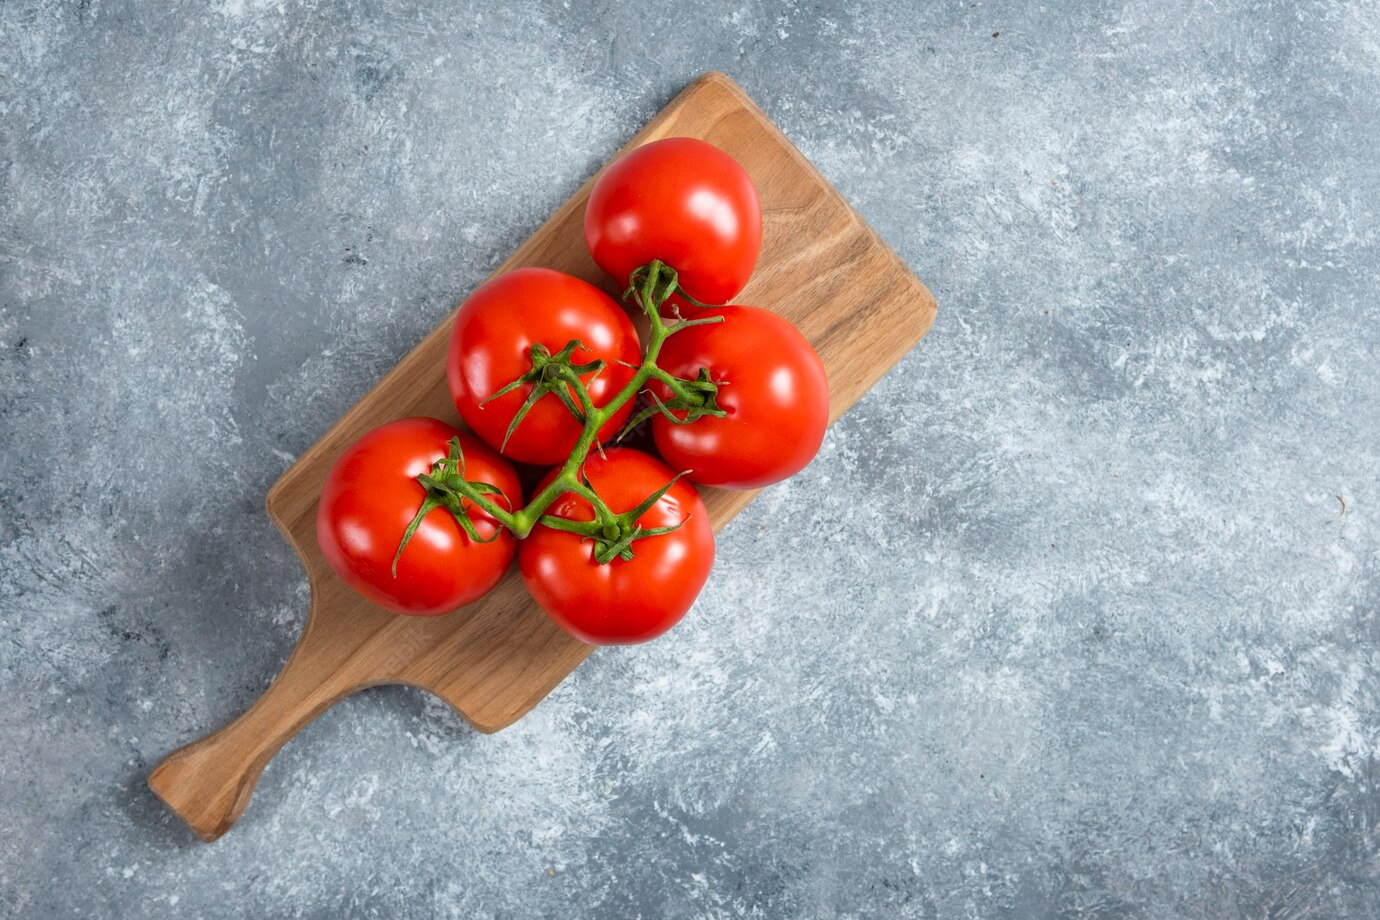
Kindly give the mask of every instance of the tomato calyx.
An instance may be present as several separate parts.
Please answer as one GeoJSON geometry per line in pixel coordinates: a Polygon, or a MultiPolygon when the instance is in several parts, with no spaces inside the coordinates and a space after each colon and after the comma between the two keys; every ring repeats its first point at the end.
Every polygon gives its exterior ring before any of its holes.
{"type": "MultiPolygon", "coordinates": [[[[663,384],[673,394],[669,400],[663,400],[650,390],[646,391],[652,404],[637,412],[624,427],[617,439],[624,437],[648,419],[660,414],[676,425],[689,424],[706,416],[722,418],[726,413],[716,402],[717,388],[727,382],[711,380],[707,369],[701,367],[695,379],[678,378],[653,365],[646,376],[663,384]],[[678,410],[683,416],[674,415],[678,410]]],[[[675,295],[697,307],[706,308],[710,306],[690,297],[679,285],[676,269],[659,260],[636,269],[630,274],[628,286],[623,296],[639,304],[649,316],[660,318],[662,306],[675,295]]],[[[672,303],[673,315],[678,322],[664,329],[667,336],[694,326],[722,322],[723,318],[718,316],[687,320],[681,316],[678,305],[672,303]]]]}
{"type": "Polygon", "coordinates": [[[637,521],[655,505],[688,471],[682,471],[634,508],[622,513],[614,513],[598,495],[582,473],[579,487],[570,490],[586,499],[594,510],[595,518],[589,521],[579,521],[552,515],[542,515],[540,523],[550,528],[580,535],[594,541],[594,561],[603,566],[617,558],[628,561],[635,557],[631,546],[636,540],[672,533],[690,520],[688,515],[676,524],[663,527],[647,528],[638,525],[637,521]]]}
{"type": "Polygon", "coordinates": [[[620,440],[648,419],[659,414],[673,424],[680,425],[690,424],[706,416],[720,418],[726,417],[726,413],[717,403],[716,398],[720,384],[710,379],[708,370],[702,367],[695,379],[678,378],[658,369],[651,376],[672,390],[673,396],[670,400],[661,400],[651,389],[646,392],[652,404],[643,408],[632,417],[619,435],[620,440]],[[683,412],[681,416],[675,415],[677,411],[683,412]]]}
{"type": "MultiPolygon", "coordinates": [[[[679,284],[679,274],[674,268],[658,259],[633,270],[629,276],[629,283],[622,296],[624,300],[634,300],[646,307],[654,306],[657,310],[674,295],[678,295],[680,299],[697,308],[706,308],[714,305],[704,303],[692,297],[679,284]]],[[[675,317],[680,318],[678,306],[672,303],[675,317]]]]}
{"type": "Polygon", "coordinates": [[[578,349],[584,349],[582,342],[575,338],[554,354],[542,343],[534,343],[529,351],[532,368],[482,401],[482,406],[525,385],[531,385],[531,390],[512,420],[505,434],[500,451],[506,450],[509,439],[534,405],[548,393],[554,394],[582,426],[586,421],[586,412],[576,404],[570,392],[572,374],[578,386],[583,386],[579,379],[590,373],[596,374],[606,366],[602,360],[581,364],[574,363],[573,354],[578,349]]]}
{"type": "MultiPolygon", "coordinates": [[[[647,310],[656,309],[659,316],[661,307],[674,296],[679,300],[701,309],[718,305],[701,302],[680,287],[678,271],[658,258],[649,263],[635,269],[630,273],[628,287],[623,291],[622,299],[637,302],[647,310]]],[[[683,320],[677,302],[672,302],[672,315],[678,320],[683,320]]]]}
{"type": "Polygon", "coordinates": [[[489,543],[501,536],[501,530],[486,538],[482,538],[469,514],[470,507],[477,507],[501,523],[511,516],[486,496],[496,495],[507,500],[500,488],[493,484],[468,480],[465,471],[465,461],[459,439],[452,437],[448,443],[448,455],[434,463],[430,472],[417,476],[417,481],[427,492],[419,509],[404,532],[392,562],[392,577],[397,578],[397,566],[404,549],[429,513],[437,508],[444,508],[449,511],[469,539],[478,543],[489,543]]]}

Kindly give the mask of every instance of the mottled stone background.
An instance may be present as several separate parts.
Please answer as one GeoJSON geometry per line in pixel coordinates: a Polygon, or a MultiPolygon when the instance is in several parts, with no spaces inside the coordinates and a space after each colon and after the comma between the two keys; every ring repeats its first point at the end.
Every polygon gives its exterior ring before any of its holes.
{"type": "Polygon", "coordinates": [[[1380,232],[1380,7],[1375,3],[1029,2],[664,4],[654,13],[567,1],[505,12],[488,3],[45,3],[5,0],[0,15],[0,916],[1011,917],[1373,917],[1380,913],[1380,232]],[[497,736],[478,736],[435,700],[402,688],[367,692],[331,710],[271,763],[242,822],[215,846],[200,844],[144,787],[151,764],[249,705],[287,655],[308,607],[301,568],[261,508],[278,474],[684,84],[709,68],[731,73],[930,285],[942,306],[931,336],[840,423],[807,473],[771,490],[723,533],[715,577],[683,627],[651,646],[599,652],[527,719],[497,736]]]}

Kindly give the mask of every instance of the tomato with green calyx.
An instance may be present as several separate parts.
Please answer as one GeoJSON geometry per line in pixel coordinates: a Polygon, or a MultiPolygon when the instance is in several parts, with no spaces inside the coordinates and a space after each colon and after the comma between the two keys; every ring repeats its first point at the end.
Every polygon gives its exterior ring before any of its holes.
{"type": "MultiPolygon", "coordinates": [[[[568,491],[547,508],[545,516],[519,547],[519,569],[530,593],[559,626],[580,640],[593,644],[628,644],[652,639],[674,626],[689,609],[708,578],[714,556],[714,536],[707,512],[695,489],[659,460],[631,448],[610,448],[603,455],[591,454],[584,464],[585,481],[609,512],[598,516],[589,498],[568,491]],[[557,528],[564,522],[590,522],[605,519],[597,538],[557,528]],[[639,514],[639,508],[670,482],[670,487],[639,514]]],[[[555,477],[554,470],[537,490],[555,477]]]]}
{"type": "Polygon", "coordinates": [[[758,258],[761,244],[761,209],[755,187],[746,172],[732,157],[710,144],[692,138],[674,137],[647,144],[622,156],[606,169],[591,190],[584,217],[585,240],[596,263],[623,285],[634,270],[659,259],[679,272],[679,287],[689,297],[707,304],[725,304],[745,287],[758,258]]]}
{"type": "MultiPolygon", "coordinates": [[[[630,381],[641,358],[638,336],[626,312],[602,290],[569,275],[545,268],[522,268],[499,275],[478,288],[460,307],[452,330],[447,361],[447,378],[452,398],[464,422],[487,443],[518,462],[548,466],[563,463],[580,437],[582,426],[574,411],[579,409],[568,384],[558,378],[561,365],[575,369],[596,407],[602,407],[630,381]]],[[[614,436],[632,409],[629,404],[613,414],[598,434],[601,440],[614,436]]]]}
{"type": "Polygon", "coordinates": [[[394,421],[370,430],[346,449],[327,473],[316,521],[317,541],[328,564],[346,583],[373,602],[396,613],[423,616],[442,615],[480,598],[495,586],[513,561],[517,541],[484,511],[470,504],[457,504],[469,521],[473,536],[447,507],[435,507],[423,516],[400,553],[399,545],[428,495],[417,479],[447,457],[454,438],[463,449],[467,478],[493,486],[498,492],[489,496],[502,507],[521,507],[521,484],[512,465],[477,438],[434,418],[414,417],[394,421]]]}
{"type": "MultiPolygon", "coordinates": [[[[783,480],[803,469],[819,450],[830,418],[828,383],[822,363],[809,342],[788,320],[770,311],[752,306],[725,306],[696,311],[695,319],[722,316],[724,321],[686,328],[669,337],[658,358],[659,367],[671,376],[689,381],[706,380],[718,385],[707,407],[670,408],[652,416],[652,432],[658,452],[673,468],[688,470],[687,477],[697,483],[735,489],[759,488],[783,480]]],[[[667,384],[653,380],[650,392],[667,406],[681,405],[667,384]]]]}

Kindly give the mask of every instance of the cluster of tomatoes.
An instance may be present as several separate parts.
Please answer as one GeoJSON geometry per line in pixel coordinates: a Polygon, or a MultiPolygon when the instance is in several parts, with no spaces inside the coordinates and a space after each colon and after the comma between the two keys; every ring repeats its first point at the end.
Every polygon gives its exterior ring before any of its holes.
{"type": "Polygon", "coordinates": [[[761,209],[746,170],[724,152],[694,138],[670,138],[640,147],[611,164],[592,189],[583,223],[593,261],[621,284],[644,322],[641,333],[623,307],[601,289],[569,275],[543,268],[521,268],[495,277],[475,291],[457,311],[447,359],[448,388],[467,431],[433,418],[403,418],[371,430],[344,451],[327,475],[318,511],[317,537],[326,561],[346,582],[375,603],[407,615],[441,615],[478,599],[496,585],[516,558],[527,590],[558,624],[582,641],[599,644],[639,642],[661,635],[684,615],[707,580],[715,552],[712,525],[695,485],[750,490],[782,480],[803,468],[819,449],[828,420],[828,383],[817,354],[790,322],[765,308],[727,304],[744,288],[756,263],[761,245],[761,209]],[[618,445],[622,436],[649,419],[654,452],[618,445]],[[525,496],[520,469],[546,468],[525,496]]]}

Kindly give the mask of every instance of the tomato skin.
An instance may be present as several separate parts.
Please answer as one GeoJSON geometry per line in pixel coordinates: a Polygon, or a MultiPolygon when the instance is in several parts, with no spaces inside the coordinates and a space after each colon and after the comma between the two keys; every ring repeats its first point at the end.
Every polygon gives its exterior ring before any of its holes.
{"type": "MultiPolygon", "coordinates": [[[[807,340],[788,320],[763,308],[733,305],[698,311],[694,317],[724,316],[724,322],[693,327],[671,335],[658,356],[658,365],[675,377],[692,380],[703,367],[720,387],[716,399],[726,417],[703,417],[690,424],[676,425],[660,416],[653,417],[652,430],[658,452],[674,469],[691,471],[687,477],[697,483],[735,489],[759,488],[782,480],[802,470],[818,452],[829,421],[829,397],[827,377],[819,357],[807,340]]],[[[662,384],[652,384],[653,392],[664,401],[672,396],[662,384]]]]}
{"type": "Polygon", "coordinates": [[[623,285],[633,270],[658,258],[678,271],[681,288],[695,299],[708,304],[727,304],[747,283],[759,255],[762,231],[760,202],[750,177],[732,157],[710,144],[691,138],[674,136],[636,148],[611,164],[593,187],[585,212],[584,228],[587,245],[596,263],[623,285]]]}
{"type": "MultiPolygon", "coordinates": [[[[580,340],[585,347],[574,352],[575,364],[602,359],[607,365],[600,374],[582,377],[595,405],[602,407],[632,379],[635,371],[618,363],[640,364],[641,352],[637,334],[626,312],[604,292],[575,277],[545,268],[522,268],[499,275],[475,290],[460,307],[452,330],[447,361],[447,378],[452,399],[465,423],[490,446],[499,450],[511,421],[531,391],[528,383],[483,406],[483,401],[531,369],[530,347],[539,342],[555,354],[571,340],[580,340]]],[[[580,436],[581,426],[554,394],[546,394],[530,409],[502,451],[505,456],[523,463],[548,466],[563,463],[580,436]]],[[[632,411],[631,399],[600,431],[601,441],[615,436],[632,411]]]]}
{"type": "MultiPolygon", "coordinates": [[[[672,533],[634,540],[632,561],[616,558],[604,566],[594,561],[595,541],[539,524],[519,546],[519,568],[528,590],[553,620],[574,637],[591,644],[631,644],[655,638],[674,626],[689,609],[708,578],[714,556],[714,535],[707,512],[695,488],[681,479],[637,521],[638,526],[649,528],[685,523],[672,533]]],[[[591,453],[585,465],[585,473],[593,487],[615,513],[634,508],[669,481],[676,473],[653,456],[630,448],[610,448],[603,457],[591,453]]],[[[574,520],[593,520],[594,514],[587,500],[566,492],[545,513],[574,520]]],[[[552,471],[537,490],[555,477],[552,471]]]]}
{"type": "Polygon", "coordinates": [[[500,535],[488,544],[471,541],[447,509],[437,508],[428,514],[398,559],[396,579],[392,574],[393,559],[404,532],[425,498],[425,491],[415,478],[448,454],[447,441],[459,436],[469,478],[499,486],[511,508],[522,506],[521,484],[511,464],[477,438],[431,417],[404,418],[372,429],[347,448],[328,472],[319,504],[316,529],[319,546],[330,567],[354,589],[376,604],[403,615],[432,616],[448,613],[483,596],[497,584],[514,559],[517,540],[488,515],[474,507],[468,513],[482,539],[500,535]]]}

